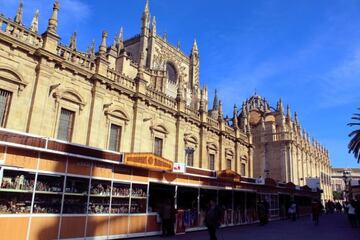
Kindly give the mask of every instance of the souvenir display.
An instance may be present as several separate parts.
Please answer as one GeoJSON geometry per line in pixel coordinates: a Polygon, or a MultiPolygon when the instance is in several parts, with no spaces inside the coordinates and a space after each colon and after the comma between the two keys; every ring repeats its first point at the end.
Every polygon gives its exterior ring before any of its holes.
{"type": "Polygon", "coordinates": [[[119,185],[121,184],[116,184],[114,183],[112,191],[112,196],[119,197],[129,197],[130,190],[130,186],[128,185],[123,184],[119,185]]]}
{"type": "Polygon", "coordinates": [[[84,178],[68,177],[66,181],[66,185],[65,192],[68,193],[87,194],[88,194],[89,180],[90,179],[84,178]]]}
{"type": "Polygon", "coordinates": [[[141,186],[133,184],[131,194],[132,197],[147,197],[146,188],[143,186],[141,186]]]}
{"type": "Polygon", "coordinates": [[[91,184],[93,185],[92,186],[90,192],[91,194],[95,195],[110,196],[111,190],[111,185],[109,184],[103,184],[95,182],[91,184]]]}
{"type": "Polygon", "coordinates": [[[2,181],[1,188],[5,189],[9,189],[22,190],[30,191],[33,189],[34,183],[34,175],[26,175],[26,177],[22,174],[14,176],[6,176],[5,174],[11,172],[6,171],[8,172],[4,172],[4,176],[2,181]]]}
{"type": "Polygon", "coordinates": [[[87,201],[87,197],[85,196],[71,196],[65,195],[63,207],[63,214],[84,214],[86,213],[87,201]]]}
{"type": "Polygon", "coordinates": [[[102,214],[109,213],[110,199],[109,197],[104,198],[102,197],[91,197],[90,199],[88,211],[89,214],[102,214]]]}
{"type": "Polygon", "coordinates": [[[132,199],[131,203],[130,212],[131,213],[145,213],[146,211],[146,199],[132,199]]]}
{"type": "Polygon", "coordinates": [[[31,207],[31,194],[30,194],[7,193],[5,192],[0,194],[0,214],[23,214],[30,213],[31,207]]]}

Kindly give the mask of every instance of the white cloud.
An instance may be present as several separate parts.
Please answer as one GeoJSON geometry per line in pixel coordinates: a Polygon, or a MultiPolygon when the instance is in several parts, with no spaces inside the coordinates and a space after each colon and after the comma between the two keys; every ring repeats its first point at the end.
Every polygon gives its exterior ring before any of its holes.
{"type": "Polygon", "coordinates": [[[356,102],[360,101],[360,93],[358,90],[360,87],[360,47],[359,49],[354,50],[352,55],[346,59],[336,67],[325,73],[321,80],[322,80],[319,91],[321,99],[320,106],[323,107],[334,107],[345,104],[356,102]]]}

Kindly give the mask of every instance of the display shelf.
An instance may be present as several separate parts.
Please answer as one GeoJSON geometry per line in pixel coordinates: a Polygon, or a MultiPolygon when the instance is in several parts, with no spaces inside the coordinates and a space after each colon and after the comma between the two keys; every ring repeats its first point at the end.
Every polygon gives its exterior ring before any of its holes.
{"type": "Polygon", "coordinates": [[[69,193],[65,192],[64,195],[69,196],[88,196],[88,194],[86,193],[69,193]]]}
{"type": "Polygon", "coordinates": [[[116,214],[128,214],[129,212],[129,198],[122,197],[124,198],[113,198],[111,204],[111,213],[116,214]]]}
{"type": "Polygon", "coordinates": [[[130,213],[146,213],[146,201],[147,203],[146,199],[132,199],[131,202],[130,213]]]}
{"type": "Polygon", "coordinates": [[[40,194],[53,195],[62,195],[62,192],[58,192],[44,191],[35,191],[36,194],[40,194]]]}
{"type": "Polygon", "coordinates": [[[124,199],[131,197],[129,195],[127,196],[114,196],[113,194],[112,198],[114,199],[115,198],[123,199],[126,198],[124,199]]]}
{"type": "Polygon", "coordinates": [[[33,193],[33,191],[31,190],[22,190],[12,189],[8,189],[0,188],[0,192],[5,192],[20,193],[33,193]]]}
{"type": "Polygon", "coordinates": [[[70,195],[65,194],[64,198],[63,209],[63,214],[86,214],[87,205],[88,197],[84,195],[76,195],[72,194],[70,195]]]}
{"type": "Polygon", "coordinates": [[[105,198],[110,197],[110,195],[104,195],[94,194],[90,194],[90,197],[94,197],[105,198]]]}

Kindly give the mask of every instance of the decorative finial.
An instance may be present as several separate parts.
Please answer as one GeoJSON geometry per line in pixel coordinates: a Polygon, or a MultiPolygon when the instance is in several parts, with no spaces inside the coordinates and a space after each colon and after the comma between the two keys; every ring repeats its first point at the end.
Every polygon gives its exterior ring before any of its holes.
{"type": "Polygon", "coordinates": [[[38,32],[38,28],[39,22],[38,23],[39,16],[39,12],[38,8],[35,12],[34,16],[31,23],[30,30],[34,32],[38,32]]]}
{"type": "Polygon", "coordinates": [[[238,112],[237,106],[238,105],[234,104],[233,115],[233,125],[234,129],[237,129],[238,127],[238,116],[237,118],[238,112]]]}
{"type": "Polygon", "coordinates": [[[152,25],[151,32],[153,36],[156,36],[157,29],[156,26],[156,20],[155,16],[153,16],[152,21],[152,25]]]}
{"type": "Polygon", "coordinates": [[[281,98],[279,98],[278,105],[278,110],[282,115],[284,113],[284,109],[283,104],[281,98]]]}
{"type": "Polygon", "coordinates": [[[74,32],[71,37],[70,41],[69,48],[73,50],[76,50],[77,46],[77,42],[76,37],[77,39],[77,34],[78,33],[74,32]]]}
{"type": "Polygon", "coordinates": [[[23,1],[21,0],[20,1],[16,14],[16,15],[14,19],[14,23],[15,22],[19,24],[22,24],[23,12],[23,1]]]}
{"type": "Polygon", "coordinates": [[[168,35],[167,32],[165,32],[163,38],[164,41],[167,42],[168,35]]]}
{"type": "Polygon", "coordinates": [[[90,50],[90,54],[89,52],[91,58],[95,58],[95,41],[93,38],[92,43],[90,50]]]}
{"type": "Polygon", "coordinates": [[[149,12],[149,0],[146,0],[146,2],[144,12],[149,12]]]}
{"type": "Polygon", "coordinates": [[[120,51],[124,48],[123,41],[123,26],[122,28],[121,26],[120,31],[117,41],[118,39],[117,45],[118,55],[120,55],[120,51]]]}
{"type": "Polygon", "coordinates": [[[53,7],[53,10],[51,18],[49,20],[47,31],[52,33],[55,34],[56,34],[58,21],[58,13],[60,6],[58,0],[55,0],[53,7]]]}
{"type": "Polygon", "coordinates": [[[180,41],[178,41],[177,44],[177,49],[180,50],[180,41]]]}
{"type": "Polygon", "coordinates": [[[217,92],[217,89],[215,89],[215,93],[213,102],[213,106],[212,110],[218,110],[219,108],[219,104],[217,92]]]}
{"type": "Polygon", "coordinates": [[[196,39],[195,38],[193,44],[192,49],[192,53],[199,51],[198,50],[198,48],[196,39]]]}
{"type": "Polygon", "coordinates": [[[103,31],[102,34],[102,40],[101,44],[99,48],[99,55],[104,57],[106,52],[106,39],[108,35],[109,34],[105,31],[103,31]]]}
{"type": "Polygon", "coordinates": [[[287,114],[286,112],[287,119],[291,120],[291,114],[290,107],[291,106],[287,105],[287,114]]]}

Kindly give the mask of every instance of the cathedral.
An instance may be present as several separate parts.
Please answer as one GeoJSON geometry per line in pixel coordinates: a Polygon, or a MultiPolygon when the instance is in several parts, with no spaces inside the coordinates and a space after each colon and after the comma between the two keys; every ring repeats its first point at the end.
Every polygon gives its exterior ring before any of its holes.
{"type": "Polygon", "coordinates": [[[150,20],[150,8],[147,0],[141,17],[139,34],[124,40],[122,27],[115,39],[108,40],[108,33],[103,31],[100,45],[81,51],[77,46],[77,34],[73,33],[68,45],[61,44],[58,30],[60,3],[55,0],[45,32],[39,33],[39,12],[36,11],[30,25],[23,22],[24,7],[21,0],[14,19],[0,16],[0,190],[4,192],[0,196],[0,231],[7,234],[9,239],[54,239],[89,237],[120,238],[160,234],[160,227],[156,220],[156,211],[161,200],[155,197],[168,198],[181,213],[177,217],[190,220],[185,227],[192,230],[202,229],[204,210],[209,199],[216,199],[225,209],[224,226],[256,222],[256,200],[267,199],[270,203],[271,218],[282,218],[286,216],[286,208],[291,200],[299,203],[299,215],[309,213],[311,200],[317,198],[332,199],[330,188],[330,164],[328,151],[302,129],[296,113],[292,117],[289,106],[285,114],[282,100],[273,109],[266,100],[256,94],[243,103],[241,109],[234,105],[232,116],[224,117],[222,102],[216,92],[213,100],[209,102],[207,85],[200,85],[200,52],[195,39],[190,53],[184,53],[180,48],[169,43],[166,35],[158,36],[155,16],[150,20]],[[311,190],[307,185],[307,179],[318,178],[321,185],[311,190]],[[17,226],[20,231],[13,231],[10,225],[17,226]],[[19,217],[6,217],[15,212],[19,217]],[[49,229],[44,236],[41,229],[49,229]]]}

